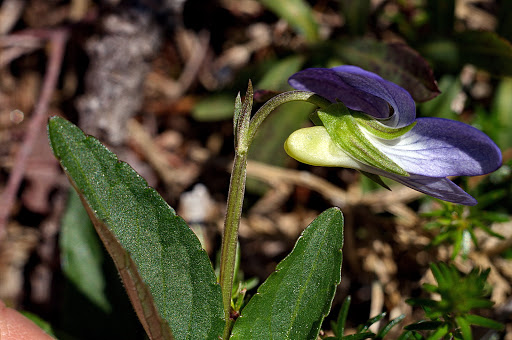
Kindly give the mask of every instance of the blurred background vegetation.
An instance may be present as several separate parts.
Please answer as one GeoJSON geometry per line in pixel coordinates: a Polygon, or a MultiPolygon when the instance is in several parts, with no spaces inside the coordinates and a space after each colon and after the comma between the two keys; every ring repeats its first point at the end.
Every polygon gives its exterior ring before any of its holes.
{"type": "MultiPolygon", "coordinates": [[[[436,262],[449,262],[452,282],[459,282],[460,272],[481,283],[479,292],[466,291],[493,303],[478,305],[475,313],[506,324],[503,332],[475,327],[473,338],[512,339],[512,267],[511,182],[512,148],[512,0],[165,0],[4,0],[0,2],[0,168],[1,207],[8,218],[0,222],[0,298],[10,306],[29,311],[47,322],[61,339],[139,339],[145,337],[120,284],[117,273],[90,226],[79,200],[74,196],[49,149],[43,124],[37,123],[34,112],[44,106],[44,114],[64,116],[98,138],[133,167],[192,225],[213,260],[217,256],[233,151],[232,113],[237,92],[244,93],[250,78],[256,90],[287,91],[287,78],[299,69],[353,64],[374,72],[408,90],[418,104],[418,116],[434,116],[463,121],[485,131],[503,151],[503,166],[492,175],[454,179],[480,202],[471,208],[441,202],[393,184],[391,193],[379,188],[352,170],[311,167],[291,160],[281,145],[291,132],[308,124],[312,106],[302,103],[286,103],[268,118],[250,151],[249,180],[241,230],[241,279],[247,278],[250,297],[255,281],[262,282],[288,252],[304,227],[320,212],[333,205],[341,206],[346,218],[343,278],[333,305],[333,315],[324,325],[326,337],[341,329],[348,333],[375,331],[403,313],[404,317],[386,336],[396,339],[405,325],[440,316],[417,307],[435,292],[438,288],[422,291],[422,283],[443,285],[436,262]],[[55,32],[65,32],[63,60],[55,72],[48,66],[57,54],[55,32]],[[40,97],[47,78],[53,71],[59,79],[46,106],[40,97]],[[334,322],[346,296],[351,295],[351,307],[343,327],[334,322]],[[364,327],[356,327],[384,311],[388,314],[364,327]],[[21,175],[21,183],[8,191],[8,180],[21,175]],[[28,147],[31,152],[24,160],[18,155],[28,147]]],[[[259,91],[255,99],[261,103],[270,92],[259,91]]]]}

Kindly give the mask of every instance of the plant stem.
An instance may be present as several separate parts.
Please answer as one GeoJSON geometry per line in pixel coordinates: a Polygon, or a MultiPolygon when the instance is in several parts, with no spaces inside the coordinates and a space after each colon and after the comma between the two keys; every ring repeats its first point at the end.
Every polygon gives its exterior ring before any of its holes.
{"type": "Polygon", "coordinates": [[[228,340],[235,320],[231,319],[231,305],[237,245],[238,245],[238,233],[245,191],[247,160],[248,149],[259,127],[263,121],[275,108],[284,103],[294,101],[306,101],[323,108],[331,104],[329,101],[311,92],[303,91],[291,91],[280,94],[267,101],[256,113],[249,123],[250,112],[252,107],[252,86],[249,82],[249,88],[238,118],[235,114],[235,133],[237,137],[235,155],[231,177],[227,203],[227,208],[222,242],[219,281],[221,287],[225,319],[226,323],[222,339],[228,340]]]}
{"type": "Polygon", "coordinates": [[[272,111],[282,104],[293,101],[304,101],[309,102],[321,108],[325,108],[333,103],[324,98],[315,94],[315,93],[307,91],[290,91],[279,94],[273,97],[262,106],[255,114],[251,121],[248,132],[249,146],[253,139],[258,129],[261,124],[272,111]]]}
{"type": "Polygon", "coordinates": [[[235,155],[228,196],[227,207],[221,253],[220,274],[220,283],[222,291],[223,302],[226,325],[223,339],[228,339],[234,320],[230,318],[232,292],[236,255],[236,251],[238,240],[238,231],[241,215],[244,196],[246,177],[247,155],[247,148],[241,150],[237,148],[235,155]]]}

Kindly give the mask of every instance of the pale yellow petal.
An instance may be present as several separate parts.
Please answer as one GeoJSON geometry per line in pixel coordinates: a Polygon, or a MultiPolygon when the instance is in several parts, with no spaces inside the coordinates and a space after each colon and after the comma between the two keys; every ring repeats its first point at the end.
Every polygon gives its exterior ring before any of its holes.
{"type": "Polygon", "coordinates": [[[316,126],[307,128],[300,129],[292,133],[285,142],[285,149],[288,155],[300,162],[316,166],[339,167],[351,168],[360,170],[366,167],[352,158],[333,142],[324,126],[316,126]]]}

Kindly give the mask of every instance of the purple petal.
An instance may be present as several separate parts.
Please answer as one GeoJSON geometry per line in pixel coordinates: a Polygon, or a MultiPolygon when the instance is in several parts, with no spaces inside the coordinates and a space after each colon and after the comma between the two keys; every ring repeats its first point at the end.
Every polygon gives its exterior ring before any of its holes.
{"type": "Polygon", "coordinates": [[[332,102],[338,100],[342,102],[351,109],[365,112],[375,117],[382,118],[387,118],[389,115],[389,107],[386,101],[351,86],[344,81],[340,74],[332,69],[316,68],[302,70],[290,77],[289,81],[290,85],[299,90],[312,91],[326,98],[332,102]]]}
{"type": "Polygon", "coordinates": [[[439,199],[450,202],[460,204],[472,206],[477,204],[477,201],[471,196],[454,183],[447,178],[439,178],[414,175],[407,177],[400,176],[392,174],[386,174],[385,176],[390,178],[413,189],[439,199]]]}
{"type": "Polygon", "coordinates": [[[442,200],[454,203],[466,205],[476,205],[477,201],[470,195],[446,177],[434,177],[412,174],[407,177],[389,173],[381,169],[376,168],[360,163],[357,169],[375,174],[381,176],[386,177],[420,192],[442,200]]]}
{"type": "Polygon", "coordinates": [[[290,85],[296,89],[315,92],[333,102],[339,100],[352,110],[362,111],[374,117],[381,119],[389,118],[389,105],[393,108],[394,112],[390,118],[385,124],[392,127],[402,127],[411,124],[415,118],[415,103],[407,91],[395,84],[385,80],[373,73],[354,66],[345,65],[330,69],[322,68],[312,68],[301,71],[291,76],[289,80],[290,85]]]}
{"type": "Polygon", "coordinates": [[[475,128],[463,123],[451,120],[439,118],[419,118],[414,128],[403,136],[396,140],[386,141],[379,140],[378,148],[401,167],[409,173],[433,177],[460,176],[472,176],[485,174],[494,171],[502,165],[502,154],[497,146],[487,135],[475,128]]]}

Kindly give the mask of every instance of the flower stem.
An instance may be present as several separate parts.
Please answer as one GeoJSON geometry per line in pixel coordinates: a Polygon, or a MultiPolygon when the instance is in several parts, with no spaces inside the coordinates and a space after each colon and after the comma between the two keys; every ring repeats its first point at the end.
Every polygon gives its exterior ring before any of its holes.
{"type": "Polygon", "coordinates": [[[333,103],[324,98],[315,94],[315,93],[307,91],[290,91],[279,94],[273,97],[262,106],[255,114],[251,121],[248,132],[249,146],[253,139],[258,129],[261,124],[272,111],[282,104],[293,101],[304,101],[309,102],[321,108],[325,108],[333,103]]]}
{"type": "Polygon", "coordinates": [[[238,238],[238,230],[240,222],[245,190],[248,149],[259,127],[263,121],[275,108],[284,103],[294,101],[306,101],[321,107],[325,107],[332,104],[327,100],[308,91],[291,91],[280,94],[272,98],[263,105],[249,122],[251,112],[253,96],[252,87],[250,83],[243,105],[238,100],[235,110],[235,130],[236,142],[235,155],[229,189],[221,252],[219,283],[221,287],[225,318],[226,322],[222,339],[228,340],[235,320],[231,318],[231,304],[238,238]]]}
{"type": "Polygon", "coordinates": [[[223,339],[228,339],[234,320],[230,317],[231,307],[232,292],[235,264],[236,266],[236,251],[238,240],[238,231],[241,215],[245,189],[247,158],[247,150],[240,152],[238,149],[235,154],[228,196],[227,208],[224,231],[222,242],[220,269],[220,277],[219,281],[221,286],[226,323],[223,339]]]}

